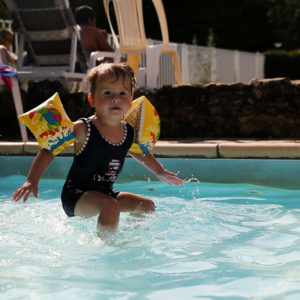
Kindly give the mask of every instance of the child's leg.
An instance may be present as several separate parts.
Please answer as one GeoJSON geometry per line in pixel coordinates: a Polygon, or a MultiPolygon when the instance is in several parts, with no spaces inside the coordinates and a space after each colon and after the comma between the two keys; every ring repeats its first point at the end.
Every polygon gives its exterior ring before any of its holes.
{"type": "Polygon", "coordinates": [[[127,212],[137,210],[146,212],[155,210],[155,206],[153,201],[147,198],[132,193],[124,192],[120,192],[117,198],[118,204],[119,202],[120,211],[125,212],[127,212]]]}
{"type": "Polygon", "coordinates": [[[100,214],[98,220],[98,230],[106,229],[111,230],[115,229],[118,224],[120,209],[118,201],[112,197],[97,191],[86,191],[80,198],[76,204],[74,212],[75,216],[90,217],[100,214]]]}

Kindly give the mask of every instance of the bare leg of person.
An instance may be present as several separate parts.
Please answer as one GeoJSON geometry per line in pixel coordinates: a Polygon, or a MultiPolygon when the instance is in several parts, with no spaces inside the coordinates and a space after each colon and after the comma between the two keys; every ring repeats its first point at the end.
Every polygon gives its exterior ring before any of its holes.
{"type": "Polygon", "coordinates": [[[150,212],[155,210],[155,205],[153,201],[147,198],[132,193],[124,192],[120,192],[118,196],[117,195],[117,200],[119,204],[120,210],[122,212],[138,211],[143,212],[150,212]]]}
{"type": "Polygon", "coordinates": [[[99,214],[97,227],[99,232],[106,231],[113,231],[117,228],[120,212],[120,207],[118,201],[112,197],[97,191],[87,191],[81,196],[76,205],[74,212],[75,216],[92,217],[99,214]]]}

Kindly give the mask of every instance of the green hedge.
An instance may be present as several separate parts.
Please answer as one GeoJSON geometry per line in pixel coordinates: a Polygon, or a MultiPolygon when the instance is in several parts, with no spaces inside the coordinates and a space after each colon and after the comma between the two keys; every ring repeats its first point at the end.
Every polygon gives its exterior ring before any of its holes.
{"type": "Polygon", "coordinates": [[[300,79],[300,54],[299,50],[288,51],[284,50],[270,50],[265,53],[265,78],[286,77],[290,79],[300,79]]]}

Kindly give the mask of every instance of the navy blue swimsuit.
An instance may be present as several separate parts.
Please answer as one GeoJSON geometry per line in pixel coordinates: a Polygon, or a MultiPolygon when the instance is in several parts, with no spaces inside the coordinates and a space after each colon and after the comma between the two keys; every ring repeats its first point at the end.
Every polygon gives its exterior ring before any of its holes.
{"type": "Polygon", "coordinates": [[[119,192],[113,190],[113,185],[121,170],[126,156],[133,142],[134,136],[134,131],[132,126],[127,123],[124,123],[124,136],[121,142],[117,143],[111,143],[105,139],[94,124],[91,119],[81,119],[86,122],[87,130],[87,136],[82,148],[75,156],[62,191],[61,197],[63,208],[68,216],[74,216],[75,205],[84,192],[91,190],[96,190],[116,198],[119,192]]]}

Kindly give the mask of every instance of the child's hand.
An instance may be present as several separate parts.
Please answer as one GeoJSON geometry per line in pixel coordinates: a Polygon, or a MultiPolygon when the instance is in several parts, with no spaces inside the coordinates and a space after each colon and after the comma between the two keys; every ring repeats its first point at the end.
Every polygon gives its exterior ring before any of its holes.
{"type": "Polygon", "coordinates": [[[34,184],[28,181],[27,181],[17,189],[12,196],[13,200],[16,202],[18,202],[23,196],[23,201],[26,202],[30,194],[32,193],[36,199],[38,196],[38,185],[36,184],[34,184]]]}
{"type": "Polygon", "coordinates": [[[184,180],[180,179],[176,174],[169,171],[165,169],[164,169],[157,173],[156,174],[157,178],[164,182],[165,182],[171,185],[180,185],[184,184],[184,180]]]}

